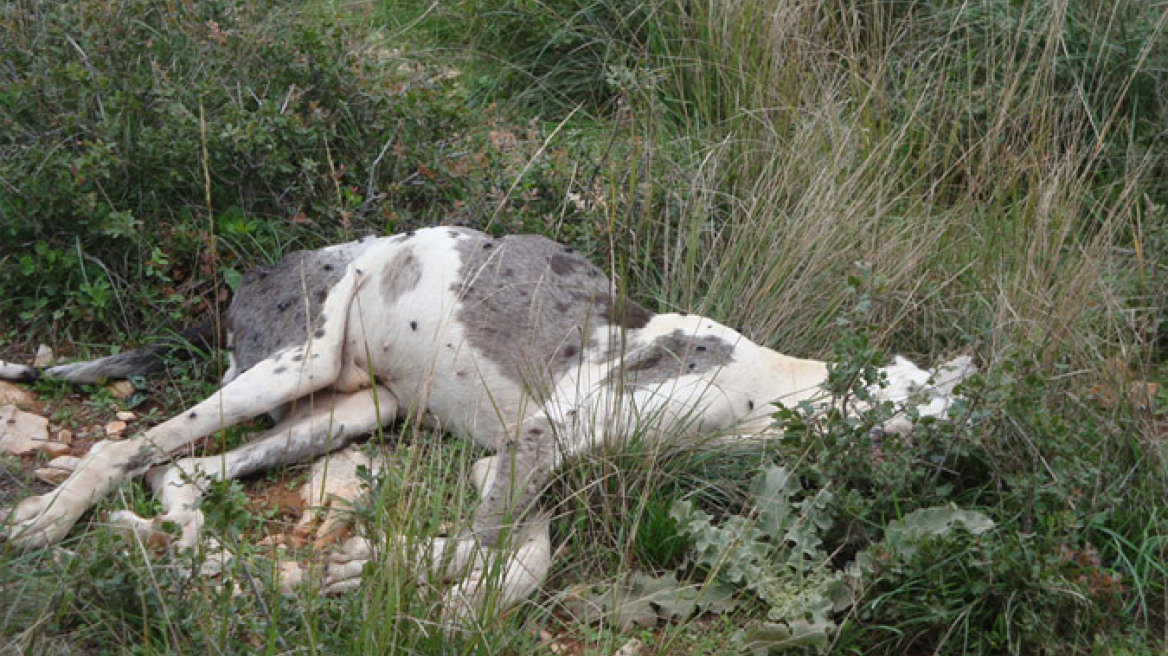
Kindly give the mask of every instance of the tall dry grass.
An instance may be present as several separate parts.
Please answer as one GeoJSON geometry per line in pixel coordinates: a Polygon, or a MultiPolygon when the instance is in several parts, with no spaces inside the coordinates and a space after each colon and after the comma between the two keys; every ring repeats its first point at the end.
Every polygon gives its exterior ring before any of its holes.
{"type": "Polygon", "coordinates": [[[659,269],[638,281],[653,286],[664,306],[695,309],[743,326],[752,336],[787,350],[824,355],[836,332],[832,324],[846,298],[845,277],[863,262],[886,281],[875,318],[887,343],[903,350],[935,353],[977,347],[989,359],[1021,343],[1069,350],[1088,362],[1112,351],[1137,349],[1152,337],[1154,299],[1133,300],[1134,284],[1148,285],[1156,264],[1128,257],[1139,249],[1137,223],[1153,211],[1148,183],[1164,155],[1137,142],[1138,117],[1126,103],[1165,30],[1165,15],[1120,2],[1085,9],[1061,0],[1014,7],[992,0],[940,4],[927,12],[849,0],[730,2],[661,2],[650,50],[658,67],[623,88],[633,120],[654,152],[640,157],[675,163],[675,173],[659,200],[669,209],[630,218],[638,268],[657,260],[659,269]],[[1115,44],[1117,16],[1136,12],[1145,34],[1121,78],[1103,79],[1105,48],[1115,44]],[[1124,325],[1095,320],[1127,314],[1124,325]]]}

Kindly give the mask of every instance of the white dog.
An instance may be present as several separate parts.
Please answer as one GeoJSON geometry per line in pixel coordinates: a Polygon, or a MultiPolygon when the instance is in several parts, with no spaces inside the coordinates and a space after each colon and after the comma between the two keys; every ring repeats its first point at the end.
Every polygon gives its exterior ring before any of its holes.
{"type": "MultiPolygon", "coordinates": [[[[217,394],[131,440],[98,443],[70,477],[53,492],[25,499],[0,521],[0,536],[23,545],[47,545],[63,538],[80,516],[125,477],[147,473],[164,507],[164,518],[180,527],[179,545],[192,546],[200,540],[202,484],[209,478],[241,476],[273,466],[323,455],[407,413],[429,411],[446,427],[495,453],[473,468],[481,499],[467,533],[453,541],[434,540],[433,552],[467,575],[447,596],[456,622],[482,603],[482,548],[506,550],[495,608],[507,608],[536,589],[550,567],[547,521],[530,510],[555,469],[567,458],[606,443],[618,444],[634,435],[676,440],[723,434],[758,434],[767,428],[777,405],[822,400],[826,363],[781,355],[710,319],[686,314],[653,314],[614,292],[606,275],[570,249],[539,236],[496,238],[465,228],[434,228],[291,254],[273,268],[252,270],[244,277],[224,321],[232,364],[217,394]],[[272,413],[278,424],[250,443],[221,456],[182,459],[169,467],[156,467],[196,439],[259,414],[272,413]]],[[[972,369],[962,357],[931,375],[901,358],[885,369],[890,384],[877,392],[881,397],[919,405],[922,415],[944,415],[954,384],[972,369]]],[[[125,375],[151,366],[161,350],[153,348],[97,360],[48,368],[45,374],[78,382],[125,375]]],[[[330,564],[325,583],[339,589],[355,583],[370,546],[358,539],[330,564]]],[[[29,380],[39,372],[31,368],[0,363],[0,377],[29,380]]],[[[145,521],[121,512],[120,519],[139,526],[145,521]]]]}

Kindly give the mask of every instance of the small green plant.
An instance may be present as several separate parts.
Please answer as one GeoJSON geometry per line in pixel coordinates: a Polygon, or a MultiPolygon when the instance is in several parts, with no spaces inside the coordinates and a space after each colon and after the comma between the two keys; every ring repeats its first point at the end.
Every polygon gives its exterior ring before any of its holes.
{"type": "Polygon", "coordinates": [[[687,501],[676,502],[671,514],[693,546],[688,557],[690,564],[737,588],[747,590],[766,606],[766,628],[754,627],[746,629],[744,635],[765,630],[776,645],[825,647],[836,629],[834,614],[850,605],[850,592],[843,572],[832,569],[822,548],[822,534],[832,527],[832,494],[827,490],[804,490],[792,472],[781,466],[768,466],[756,478],[753,504],[748,515],[730,517],[715,525],[712,517],[687,501]]]}

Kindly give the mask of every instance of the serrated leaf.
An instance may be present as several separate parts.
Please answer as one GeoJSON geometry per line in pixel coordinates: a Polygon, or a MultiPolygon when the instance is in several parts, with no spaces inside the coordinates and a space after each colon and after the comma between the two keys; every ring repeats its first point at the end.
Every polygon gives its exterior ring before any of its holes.
{"type": "Polygon", "coordinates": [[[784,467],[772,465],[764,469],[756,478],[753,486],[759,529],[766,535],[781,536],[793,522],[791,502],[792,498],[802,490],[796,477],[784,467]]]}
{"type": "Polygon", "coordinates": [[[731,589],[721,585],[682,584],[671,572],[659,577],[637,572],[630,580],[618,582],[610,586],[583,586],[569,592],[565,605],[581,622],[596,623],[606,620],[623,629],[654,626],[659,620],[675,622],[684,620],[699,612],[725,613],[737,606],[731,589]]]}
{"type": "Polygon", "coordinates": [[[735,635],[734,642],[751,652],[755,656],[766,656],[770,654],[795,648],[809,648],[822,652],[828,645],[831,634],[835,629],[835,624],[824,624],[802,621],[795,621],[790,623],[762,622],[750,624],[735,635]]]}
{"type": "Polygon", "coordinates": [[[946,507],[937,507],[920,509],[908,514],[900,521],[894,521],[885,528],[885,546],[893,556],[903,561],[910,560],[924,541],[950,534],[954,529],[961,528],[973,535],[979,535],[993,528],[995,523],[981,512],[961,509],[952,504],[946,507]]]}

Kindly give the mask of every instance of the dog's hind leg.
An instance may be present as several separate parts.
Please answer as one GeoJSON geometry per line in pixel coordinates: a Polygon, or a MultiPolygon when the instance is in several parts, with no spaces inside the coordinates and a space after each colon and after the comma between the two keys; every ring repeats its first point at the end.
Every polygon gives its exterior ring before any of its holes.
{"type": "Polygon", "coordinates": [[[322,392],[308,398],[298,400],[297,405],[279,424],[249,443],[220,455],[182,459],[171,465],[155,468],[148,473],[148,481],[160,500],[164,512],[152,522],[141,518],[129,511],[119,511],[110,516],[110,521],[130,529],[147,541],[167,539],[156,530],[159,523],[172,523],[181,532],[174,546],[181,548],[195,547],[200,541],[203,518],[200,506],[208,484],[213,480],[239,478],[273,467],[308,461],[346,446],[356,438],[369,433],[393,419],[397,411],[397,403],[391,393],[380,387],[347,394],[322,392]]]}
{"type": "Polygon", "coordinates": [[[458,630],[510,609],[538,589],[546,577],[551,565],[550,516],[534,511],[538,497],[547,486],[558,457],[558,445],[553,422],[545,416],[538,415],[525,421],[514,435],[507,438],[496,455],[477,465],[471,476],[483,494],[468,535],[447,542],[447,550],[453,548],[456,562],[448,566],[447,573],[456,573],[453,566],[461,566],[463,577],[448,590],[443,599],[443,626],[446,631],[458,630]],[[466,559],[461,553],[476,548],[482,552],[481,561],[466,559]]]}
{"type": "Polygon", "coordinates": [[[110,491],[124,478],[142,473],[194,440],[245,419],[269,412],[331,385],[342,371],[348,311],[363,276],[351,265],[346,273],[331,290],[321,309],[316,329],[308,343],[285,349],[257,363],[204,401],[133,439],[120,442],[104,443],[102,448],[92,450],[70,477],[55,490],[46,494],[27,498],[0,519],[0,537],[28,546],[47,545],[62,539],[74,523],[91,505],[110,491]]]}

